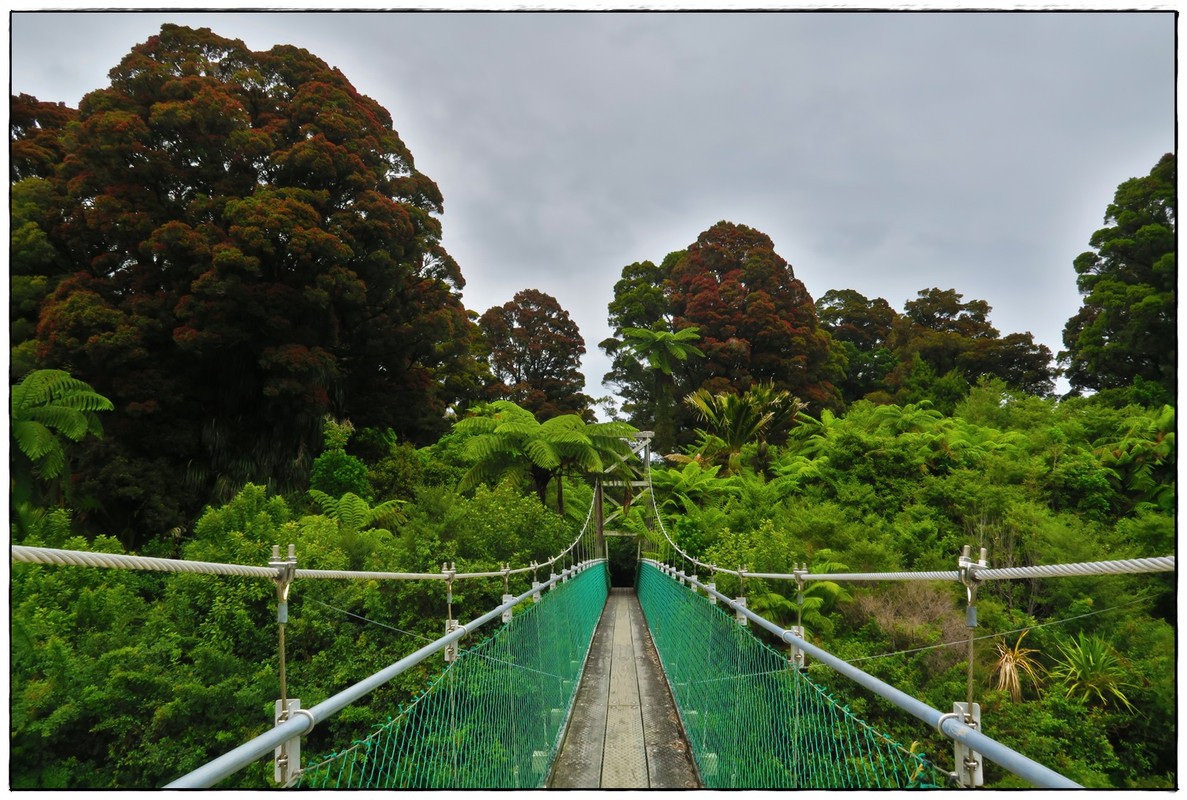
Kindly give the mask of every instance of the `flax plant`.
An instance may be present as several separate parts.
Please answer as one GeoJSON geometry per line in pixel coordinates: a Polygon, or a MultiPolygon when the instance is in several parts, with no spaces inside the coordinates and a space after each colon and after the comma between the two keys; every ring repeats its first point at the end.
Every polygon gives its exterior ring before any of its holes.
{"type": "Polygon", "coordinates": [[[1012,648],[999,641],[996,646],[998,658],[994,666],[994,673],[997,677],[996,685],[998,689],[1009,693],[1014,702],[1022,702],[1022,680],[1024,675],[1028,676],[1035,687],[1036,693],[1040,691],[1040,681],[1039,674],[1042,668],[1033,655],[1039,652],[1035,649],[1022,647],[1021,643],[1028,630],[1021,633],[1012,648]]]}
{"type": "Polygon", "coordinates": [[[1068,697],[1075,697],[1088,702],[1095,698],[1102,706],[1114,699],[1130,710],[1135,709],[1121,688],[1134,686],[1129,680],[1129,669],[1118,654],[1101,638],[1094,636],[1085,636],[1081,631],[1076,639],[1059,648],[1064,658],[1048,673],[1064,686],[1068,697]]]}

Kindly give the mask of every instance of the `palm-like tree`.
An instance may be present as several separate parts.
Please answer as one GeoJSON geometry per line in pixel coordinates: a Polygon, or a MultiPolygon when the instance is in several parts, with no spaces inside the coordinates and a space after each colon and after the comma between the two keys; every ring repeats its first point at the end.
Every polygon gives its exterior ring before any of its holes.
{"type": "Polygon", "coordinates": [[[654,330],[628,327],[622,329],[624,345],[640,359],[646,362],[653,374],[655,406],[655,448],[659,453],[669,449],[674,445],[674,406],[673,397],[674,386],[673,371],[678,362],[686,361],[690,356],[704,357],[704,353],[692,343],[700,338],[698,326],[691,326],[678,331],[654,330]]]}
{"type": "Polygon", "coordinates": [[[940,412],[930,407],[930,401],[922,401],[918,403],[903,405],[892,404],[876,406],[867,416],[867,430],[892,435],[900,435],[906,433],[934,433],[943,425],[944,417],[940,412]]]}
{"type": "MultiPolygon", "coordinates": [[[[806,583],[803,590],[804,600],[803,622],[806,629],[817,628],[831,634],[834,625],[826,615],[837,603],[853,600],[851,594],[838,582],[823,580],[815,580],[806,583]]],[[[821,574],[845,572],[849,569],[848,564],[833,560],[837,553],[829,549],[820,549],[813,556],[809,572],[815,574],[821,574]]]]}
{"type": "Polygon", "coordinates": [[[703,357],[704,353],[690,342],[700,339],[698,326],[690,326],[674,332],[661,330],[651,330],[640,328],[623,328],[624,344],[647,362],[649,367],[666,375],[671,375],[676,361],[685,361],[691,355],[703,357]]]}
{"type": "MultiPolygon", "coordinates": [[[[63,370],[37,370],[28,375],[11,390],[11,436],[14,444],[12,460],[12,484],[14,504],[31,500],[34,477],[58,487],[68,464],[64,439],[77,443],[88,435],[102,436],[102,425],[96,412],[114,410],[110,400],[94,391],[90,385],[74,378],[63,370]]],[[[58,489],[59,498],[64,494],[58,489]]]]}
{"type": "Polygon", "coordinates": [[[695,459],[688,459],[679,470],[673,468],[654,470],[651,476],[652,486],[657,498],[664,498],[659,503],[659,509],[676,513],[685,512],[709,498],[735,493],[737,488],[732,479],[721,479],[716,476],[722,467],[716,465],[707,467],[695,459]]]}
{"type": "Polygon", "coordinates": [[[686,397],[685,402],[697,412],[707,427],[706,433],[719,439],[725,452],[726,472],[735,473],[740,469],[740,454],[743,446],[752,442],[765,444],[773,432],[787,425],[806,405],[788,392],[774,389],[773,385],[760,385],[751,386],[747,392],[740,395],[728,392],[714,394],[702,388],[686,397]]]}
{"type": "MultiPolygon", "coordinates": [[[[842,585],[834,581],[815,580],[806,582],[803,589],[803,601],[802,610],[795,601],[778,592],[768,590],[756,593],[748,599],[750,607],[758,614],[785,626],[798,618],[802,620],[805,631],[819,631],[824,634],[832,634],[834,625],[827,615],[838,602],[850,601],[852,597],[842,585]]],[[[814,556],[809,572],[816,574],[842,572],[848,569],[848,565],[831,560],[837,554],[827,549],[820,549],[814,556]]]]}
{"type": "Polygon", "coordinates": [[[475,434],[465,445],[464,454],[476,462],[463,477],[459,488],[464,491],[480,483],[496,480],[508,474],[532,483],[542,504],[546,504],[547,485],[557,478],[557,512],[564,515],[563,477],[574,472],[585,474],[601,472],[610,461],[629,456],[630,448],[626,440],[638,430],[623,422],[587,423],[575,414],[553,417],[541,423],[529,412],[509,401],[499,400],[490,405],[493,415],[468,417],[456,423],[455,429],[461,432],[475,434]]]}

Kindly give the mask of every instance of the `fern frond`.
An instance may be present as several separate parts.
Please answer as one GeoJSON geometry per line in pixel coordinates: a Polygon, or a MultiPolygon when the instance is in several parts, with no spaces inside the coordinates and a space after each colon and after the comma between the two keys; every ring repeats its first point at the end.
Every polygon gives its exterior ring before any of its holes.
{"type": "Polygon", "coordinates": [[[540,430],[540,425],[533,419],[529,421],[520,419],[514,419],[502,422],[498,425],[494,432],[500,435],[528,437],[535,435],[540,430]]]}
{"type": "Polygon", "coordinates": [[[46,427],[55,429],[62,435],[74,441],[79,441],[87,435],[91,428],[91,424],[86,415],[77,411],[59,406],[41,406],[28,409],[25,415],[25,419],[40,423],[46,427]]]}
{"type": "Polygon", "coordinates": [[[463,476],[459,482],[458,488],[459,492],[466,492],[481,484],[495,481],[504,474],[510,472],[520,472],[521,468],[510,458],[494,460],[481,461],[472,466],[463,476]]]}
{"type": "Polygon", "coordinates": [[[310,489],[308,492],[309,496],[317,503],[325,516],[333,516],[337,507],[337,501],[326,492],[316,489],[310,489]]]}
{"type": "Polygon", "coordinates": [[[491,417],[474,416],[462,419],[455,423],[454,428],[458,431],[464,433],[482,434],[493,432],[498,426],[498,421],[491,417]]]}
{"type": "Polygon", "coordinates": [[[494,433],[489,433],[468,440],[464,448],[463,452],[466,457],[471,459],[481,461],[499,458],[506,458],[513,457],[518,451],[515,443],[494,433]]]}
{"type": "Polygon", "coordinates": [[[63,396],[55,400],[54,405],[59,407],[66,408],[81,412],[109,411],[114,409],[114,405],[110,400],[87,387],[87,389],[63,396]]]}
{"type": "Polygon", "coordinates": [[[390,499],[371,508],[369,518],[365,526],[370,526],[383,521],[394,521],[398,520],[403,516],[399,508],[405,501],[397,499],[390,499]]]}
{"type": "Polygon", "coordinates": [[[65,451],[59,446],[45,454],[35,468],[37,473],[43,480],[53,480],[61,475],[66,465],[65,451]]]}
{"type": "Polygon", "coordinates": [[[358,532],[370,522],[371,510],[368,503],[363,499],[351,492],[347,492],[337,501],[337,517],[342,527],[358,532]]]}
{"type": "Polygon", "coordinates": [[[536,439],[527,443],[522,450],[537,467],[550,470],[555,469],[561,465],[561,459],[556,449],[551,443],[536,439]]]}
{"type": "Polygon", "coordinates": [[[557,434],[561,432],[580,431],[587,427],[582,419],[576,415],[572,414],[567,414],[550,418],[540,425],[541,429],[550,436],[557,434]]]}
{"type": "Polygon", "coordinates": [[[32,461],[40,459],[56,448],[60,449],[60,445],[52,432],[42,424],[34,420],[14,420],[11,424],[11,431],[19,449],[32,461]]]}

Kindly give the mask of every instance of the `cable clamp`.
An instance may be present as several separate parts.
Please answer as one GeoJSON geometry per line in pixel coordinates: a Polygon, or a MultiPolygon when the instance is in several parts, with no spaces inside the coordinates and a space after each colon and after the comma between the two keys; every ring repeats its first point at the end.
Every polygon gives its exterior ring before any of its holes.
{"type": "Polygon", "coordinates": [[[961,713],[951,712],[941,715],[938,719],[935,726],[938,732],[944,735],[949,735],[944,733],[942,725],[949,719],[955,719],[965,723],[965,715],[961,713]]]}
{"type": "Polygon", "coordinates": [[[309,728],[304,732],[307,736],[313,729],[316,724],[316,720],[310,710],[302,708],[288,710],[288,717],[290,721],[296,716],[300,715],[308,718],[310,722],[309,728]]]}

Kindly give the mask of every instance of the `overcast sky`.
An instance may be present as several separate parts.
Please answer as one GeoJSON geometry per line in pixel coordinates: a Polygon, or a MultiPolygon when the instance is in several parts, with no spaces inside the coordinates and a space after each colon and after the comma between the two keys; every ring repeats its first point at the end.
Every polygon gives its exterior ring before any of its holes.
{"type": "Polygon", "coordinates": [[[607,395],[600,381],[610,364],[596,345],[609,334],[606,309],[623,266],[685,248],[719,219],[747,225],[768,234],[814,298],[843,287],[886,300],[898,310],[922,288],[949,288],[992,305],[991,320],[1003,334],[1028,331],[1057,354],[1065,321],[1080,308],[1072,260],[1087,247],[1119,182],[1147,174],[1163,153],[1174,151],[1175,33],[1172,13],[906,13],[874,13],[170,13],[166,12],[14,13],[11,18],[11,91],[76,106],[86,92],[108,85],[107,71],[166,22],[203,27],[262,51],[280,43],[301,46],[342,71],[357,89],[388,109],[419,170],[437,182],[444,196],[444,243],[466,276],[465,305],[480,313],[531,287],[555,296],[580,327],[588,352],[582,364],[589,395],[607,395]]]}

